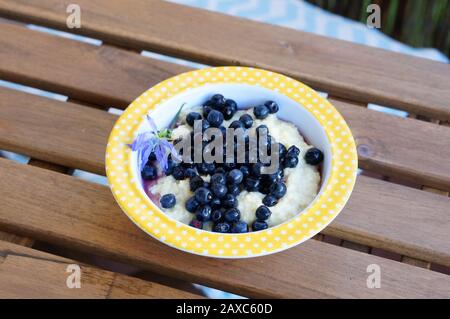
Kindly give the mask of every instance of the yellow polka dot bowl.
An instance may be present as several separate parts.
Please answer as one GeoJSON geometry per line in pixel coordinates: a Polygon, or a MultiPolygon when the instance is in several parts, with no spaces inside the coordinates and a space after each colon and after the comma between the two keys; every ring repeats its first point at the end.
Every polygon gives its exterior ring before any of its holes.
{"type": "Polygon", "coordinates": [[[187,252],[211,257],[232,258],[244,258],[261,256],[281,251],[297,245],[312,237],[326,227],[340,212],[350,196],[356,179],[357,165],[357,154],[354,140],[350,130],[341,115],[326,99],[310,88],[300,82],[280,74],[260,69],[241,67],[216,67],[187,72],[168,79],[149,89],[131,103],[115,124],[108,141],[106,153],[106,172],[113,195],[125,214],[138,226],[149,235],[168,245],[187,252]],[[159,128],[167,127],[183,103],[189,105],[200,105],[214,93],[220,93],[229,98],[236,100],[240,106],[247,107],[258,104],[266,100],[274,100],[281,106],[277,116],[281,119],[294,123],[308,142],[324,152],[325,158],[322,168],[322,179],[319,193],[310,205],[291,219],[281,224],[262,231],[239,234],[224,234],[211,232],[194,228],[170,218],[146,195],[141,182],[136,156],[127,145],[132,142],[140,130],[147,114],[153,118],[159,128]]]}

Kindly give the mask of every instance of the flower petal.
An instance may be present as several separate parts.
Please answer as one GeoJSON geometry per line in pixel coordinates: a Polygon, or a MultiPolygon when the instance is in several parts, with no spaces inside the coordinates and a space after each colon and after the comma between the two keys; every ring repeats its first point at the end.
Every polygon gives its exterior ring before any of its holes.
{"type": "Polygon", "coordinates": [[[171,156],[175,158],[173,159],[181,160],[181,158],[177,151],[176,150],[173,144],[169,142],[166,140],[161,140],[161,142],[160,142],[164,147],[166,149],[173,155],[171,156]]]}
{"type": "Polygon", "coordinates": [[[147,117],[147,121],[149,125],[152,132],[152,133],[157,134],[158,128],[157,130],[157,126],[153,119],[148,115],[145,117],[147,117]]]}

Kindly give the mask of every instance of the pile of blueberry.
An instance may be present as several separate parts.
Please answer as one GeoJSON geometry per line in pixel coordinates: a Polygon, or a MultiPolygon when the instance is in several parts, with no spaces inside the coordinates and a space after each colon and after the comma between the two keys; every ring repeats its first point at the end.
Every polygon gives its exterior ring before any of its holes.
{"type": "MultiPolygon", "coordinates": [[[[274,143],[266,125],[261,125],[256,128],[257,135],[263,132],[267,135],[265,146],[269,155],[271,147],[278,146],[279,156],[279,163],[278,170],[272,174],[262,174],[263,167],[269,164],[263,164],[258,158],[255,164],[246,155],[244,163],[240,163],[236,160],[232,163],[225,162],[221,163],[189,163],[185,162],[177,163],[169,158],[168,168],[164,173],[172,176],[178,180],[189,179],[190,190],[195,194],[185,202],[186,209],[194,215],[190,225],[193,227],[202,229],[205,222],[213,222],[213,231],[223,233],[244,233],[249,231],[248,225],[241,218],[237,198],[241,191],[258,192],[265,194],[261,205],[255,212],[256,220],[251,226],[251,231],[258,231],[268,228],[267,220],[271,214],[270,207],[274,206],[286,193],[287,189],[284,177],[284,169],[298,166],[300,150],[294,145],[287,148],[281,143],[274,143]],[[206,182],[201,176],[211,175],[210,181],[206,182]]],[[[202,129],[205,130],[210,127],[216,127],[225,132],[224,121],[232,118],[238,109],[235,101],[224,98],[221,94],[216,94],[204,104],[202,114],[195,112],[189,113],[186,118],[188,125],[193,126],[195,120],[202,120],[202,129]]],[[[267,101],[262,105],[254,106],[253,111],[255,119],[265,119],[268,115],[278,112],[279,108],[278,103],[271,101],[267,101]]],[[[309,165],[319,165],[323,160],[323,153],[316,148],[311,148],[306,153],[304,159],[309,165]]],[[[245,114],[233,122],[228,127],[247,129],[253,127],[253,119],[251,115],[245,114]]],[[[156,168],[151,164],[153,154],[149,157],[149,162],[142,171],[142,178],[147,179],[156,179],[156,168]]],[[[165,194],[160,198],[160,203],[163,208],[171,208],[177,203],[174,194],[165,194]]],[[[246,153],[249,147],[246,143],[246,153]]],[[[224,141],[226,146],[225,134],[224,141]]]]}

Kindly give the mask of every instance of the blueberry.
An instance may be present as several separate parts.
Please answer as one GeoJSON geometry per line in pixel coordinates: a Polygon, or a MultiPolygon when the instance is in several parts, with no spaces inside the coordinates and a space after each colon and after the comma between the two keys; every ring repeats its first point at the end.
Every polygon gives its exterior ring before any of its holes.
{"type": "Polygon", "coordinates": [[[224,168],[222,167],[216,167],[215,173],[225,174],[224,173],[226,172],[224,168]]]}
{"type": "Polygon", "coordinates": [[[247,223],[243,222],[244,221],[240,221],[236,223],[232,226],[231,232],[234,233],[244,233],[248,232],[248,227],[247,223]]]}
{"type": "Polygon", "coordinates": [[[247,191],[252,192],[252,191],[255,192],[259,190],[260,183],[260,179],[253,177],[250,176],[246,178],[244,184],[247,190],[247,191]]]}
{"type": "Polygon", "coordinates": [[[182,166],[178,165],[173,168],[173,174],[172,172],[173,177],[177,180],[183,180],[185,177],[185,172],[182,166]]]}
{"type": "Polygon", "coordinates": [[[223,115],[225,120],[229,120],[233,117],[237,110],[237,105],[235,101],[231,100],[227,99],[229,100],[226,100],[224,106],[222,110],[223,115]]]}
{"type": "Polygon", "coordinates": [[[270,190],[270,184],[264,183],[262,178],[262,182],[260,184],[258,191],[261,193],[266,195],[270,193],[269,188],[270,190]]]}
{"type": "Polygon", "coordinates": [[[240,121],[238,120],[236,120],[232,122],[229,126],[229,128],[232,128],[236,130],[237,129],[242,129],[244,128],[244,124],[240,121]]]}
{"type": "Polygon", "coordinates": [[[278,112],[279,108],[278,104],[276,102],[272,101],[267,101],[263,104],[269,109],[269,113],[273,113],[271,114],[278,112]]]}
{"type": "Polygon", "coordinates": [[[200,221],[205,222],[210,220],[211,216],[212,209],[211,208],[209,205],[203,205],[205,206],[200,206],[196,209],[195,214],[196,212],[196,218],[200,221]]]}
{"type": "Polygon", "coordinates": [[[282,169],[278,169],[277,172],[276,172],[272,174],[267,174],[262,177],[264,183],[269,184],[269,186],[277,182],[282,181],[284,177],[284,173],[282,169]]]}
{"type": "Polygon", "coordinates": [[[195,192],[195,199],[201,204],[205,204],[211,201],[212,197],[213,197],[211,191],[208,189],[204,187],[199,187],[195,192]]]}
{"type": "Polygon", "coordinates": [[[222,204],[221,205],[221,201],[218,197],[214,197],[209,204],[210,204],[210,206],[214,209],[221,208],[222,204]]]}
{"type": "Polygon", "coordinates": [[[226,233],[230,232],[231,227],[229,223],[223,222],[215,225],[213,229],[214,232],[222,233],[226,233]]]}
{"type": "Polygon", "coordinates": [[[232,162],[234,163],[223,163],[223,167],[226,171],[230,171],[236,168],[236,163],[232,162]]]}
{"type": "Polygon", "coordinates": [[[219,94],[216,94],[212,96],[210,100],[211,106],[215,108],[217,110],[221,108],[225,103],[225,99],[223,95],[219,94]]]}
{"type": "Polygon", "coordinates": [[[271,207],[277,204],[277,202],[278,202],[276,197],[272,195],[266,195],[263,199],[263,201],[262,201],[265,206],[271,207]]]}
{"type": "Polygon", "coordinates": [[[203,227],[203,222],[200,221],[196,219],[193,219],[189,224],[189,226],[199,229],[202,229],[203,227]]]}
{"type": "Polygon", "coordinates": [[[316,148],[310,148],[305,154],[304,158],[307,164],[313,165],[317,165],[321,163],[323,161],[324,157],[322,151],[316,148]]]}
{"type": "Polygon", "coordinates": [[[209,163],[204,162],[200,163],[197,163],[196,166],[198,172],[203,175],[210,174],[214,173],[216,167],[214,163],[209,163]]]}
{"type": "Polygon", "coordinates": [[[141,175],[144,180],[154,180],[157,176],[157,170],[155,167],[148,164],[146,164],[142,170],[141,175]]]}
{"type": "Polygon", "coordinates": [[[244,165],[239,168],[239,169],[242,173],[244,177],[244,178],[250,175],[250,171],[248,167],[244,165]]]}
{"type": "Polygon", "coordinates": [[[189,183],[190,187],[190,190],[193,192],[197,191],[196,190],[204,185],[204,183],[203,179],[199,176],[197,175],[190,179],[189,183]]]}
{"type": "Polygon", "coordinates": [[[231,208],[225,212],[224,217],[225,221],[230,222],[230,223],[237,222],[240,220],[240,215],[241,217],[240,211],[236,208],[231,208]]]}
{"type": "Polygon", "coordinates": [[[206,119],[209,113],[209,112],[213,110],[213,108],[209,106],[203,106],[203,110],[202,113],[204,118],[206,119]]]}
{"type": "Polygon", "coordinates": [[[264,165],[261,163],[259,162],[252,165],[251,170],[252,175],[256,177],[260,177],[262,174],[262,170],[264,165]]]}
{"type": "Polygon", "coordinates": [[[202,118],[201,114],[200,114],[196,112],[190,112],[186,117],[186,121],[192,128],[194,125],[194,121],[199,120],[203,119],[202,118]]]}
{"type": "Polygon", "coordinates": [[[209,128],[210,128],[211,125],[210,124],[208,120],[202,120],[202,132],[203,132],[209,128]]]}
{"type": "Polygon", "coordinates": [[[233,208],[237,207],[237,201],[236,196],[233,196],[232,194],[228,194],[221,200],[223,207],[228,208],[233,208]]]}
{"type": "Polygon", "coordinates": [[[199,205],[198,201],[195,198],[195,196],[190,198],[186,201],[185,206],[186,210],[190,212],[190,213],[194,213],[197,208],[199,205]]]}
{"type": "Polygon", "coordinates": [[[165,175],[168,176],[172,174],[173,173],[173,169],[176,165],[176,164],[173,160],[169,158],[168,160],[168,164],[166,170],[164,170],[165,175]]]}
{"type": "Polygon", "coordinates": [[[151,152],[148,158],[148,161],[154,161],[158,158],[156,158],[156,154],[153,152],[151,152]]]}
{"type": "Polygon", "coordinates": [[[213,210],[211,214],[211,219],[212,221],[218,223],[216,222],[220,222],[223,218],[223,214],[224,215],[222,211],[218,209],[214,210],[213,210]]]}
{"type": "Polygon", "coordinates": [[[282,182],[276,182],[270,186],[270,194],[274,196],[275,198],[279,199],[283,197],[286,193],[287,189],[286,185],[282,182]]]}
{"type": "Polygon", "coordinates": [[[195,164],[191,162],[183,162],[182,161],[181,166],[186,169],[189,168],[195,168],[195,164]]]}
{"type": "Polygon", "coordinates": [[[256,220],[252,225],[252,230],[255,231],[260,231],[268,228],[268,224],[264,221],[260,221],[256,220]]]}
{"type": "Polygon", "coordinates": [[[255,213],[257,219],[262,221],[266,220],[270,217],[271,213],[270,209],[266,206],[262,205],[258,207],[255,213]]]}
{"type": "Polygon", "coordinates": [[[231,184],[233,185],[228,185],[228,194],[230,194],[234,196],[238,196],[240,194],[241,190],[240,186],[237,184],[231,184]]]}
{"type": "Polygon", "coordinates": [[[240,184],[243,180],[243,173],[238,169],[232,169],[227,175],[227,182],[230,184],[240,184]]]}
{"type": "Polygon", "coordinates": [[[176,199],[174,194],[169,193],[164,195],[160,198],[160,203],[163,208],[170,208],[174,207],[176,203],[176,199]]]}
{"type": "Polygon", "coordinates": [[[185,177],[190,178],[192,178],[196,176],[197,174],[195,169],[189,167],[185,169],[184,174],[185,172],[185,177]]]}
{"type": "Polygon", "coordinates": [[[218,198],[222,198],[226,195],[228,191],[227,187],[223,184],[218,183],[214,183],[211,188],[212,191],[214,195],[218,197],[218,198]]]}
{"type": "Polygon", "coordinates": [[[237,104],[234,100],[230,99],[226,99],[224,105],[225,107],[229,107],[233,109],[234,112],[236,112],[238,107],[237,108],[237,104]]]}
{"type": "Polygon", "coordinates": [[[206,169],[208,174],[212,174],[214,173],[216,168],[216,164],[213,162],[211,163],[206,163],[206,169]]]}
{"type": "Polygon", "coordinates": [[[299,148],[294,145],[293,145],[289,147],[287,151],[287,156],[297,156],[301,153],[300,152],[299,148]]]}
{"type": "Polygon", "coordinates": [[[279,157],[281,159],[286,155],[287,151],[286,147],[281,143],[278,143],[278,147],[279,157]]]}
{"type": "Polygon", "coordinates": [[[239,119],[239,121],[243,123],[244,127],[247,129],[252,127],[253,123],[253,119],[251,115],[247,114],[243,114],[239,119]]]}
{"type": "Polygon", "coordinates": [[[255,106],[253,110],[254,114],[257,119],[265,119],[269,114],[269,109],[264,105],[257,105],[259,106],[255,106]]]}
{"type": "Polygon", "coordinates": [[[229,120],[233,117],[235,112],[234,111],[231,107],[224,107],[223,111],[222,112],[223,115],[225,120],[229,120]]]}
{"type": "Polygon", "coordinates": [[[223,114],[220,112],[216,110],[211,110],[213,111],[210,111],[207,117],[207,121],[209,122],[210,126],[215,127],[219,127],[222,123],[224,119],[223,114]]]}
{"type": "Polygon", "coordinates": [[[298,162],[298,157],[296,156],[292,156],[288,154],[285,158],[283,162],[284,166],[286,167],[293,168],[297,166],[298,162]]]}
{"type": "Polygon", "coordinates": [[[216,173],[213,175],[212,176],[210,180],[212,184],[226,184],[226,179],[225,174],[221,173],[217,173],[217,169],[216,168],[216,173]]]}

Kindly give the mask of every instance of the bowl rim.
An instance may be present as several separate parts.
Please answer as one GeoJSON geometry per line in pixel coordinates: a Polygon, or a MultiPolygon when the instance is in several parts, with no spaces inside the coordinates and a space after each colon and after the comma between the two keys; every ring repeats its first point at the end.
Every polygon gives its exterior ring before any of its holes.
{"type": "Polygon", "coordinates": [[[244,258],[268,255],[293,247],[316,235],[334,220],[349,199],[356,180],[358,162],[355,142],[350,130],[344,119],[329,101],[301,82],[274,72],[256,68],[231,66],[208,68],[182,73],[161,82],[144,92],[130,104],[116,122],[110,134],[106,149],[105,161],[106,173],[113,196],[123,211],[135,224],[149,235],[170,246],[187,252],[209,257],[230,258],[244,258]],[[137,188],[131,170],[131,151],[127,145],[131,143],[146,114],[168,99],[189,89],[212,84],[231,84],[257,85],[289,97],[311,114],[323,128],[330,143],[332,156],[330,172],[326,183],[321,186],[322,191],[317,195],[313,202],[298,215],[281,224],[262,231],[239,234],[222,234],[196,229],[173,219],[167,215],[149,198],[137,188]]]}

